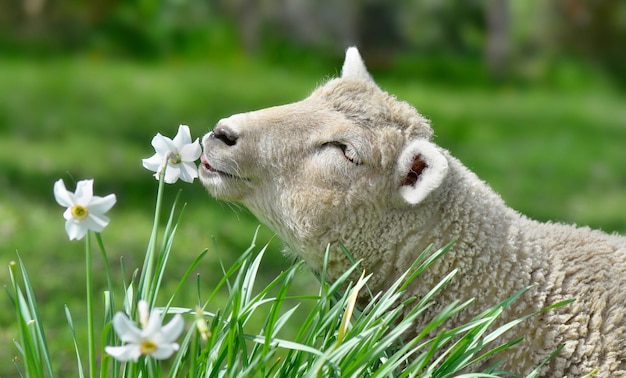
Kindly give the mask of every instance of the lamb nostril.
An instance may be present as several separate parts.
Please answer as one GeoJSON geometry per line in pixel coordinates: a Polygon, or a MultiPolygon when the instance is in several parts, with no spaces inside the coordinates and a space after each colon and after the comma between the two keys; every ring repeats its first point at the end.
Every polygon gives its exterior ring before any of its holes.
{"type": "Polygon", "coordinates": [[[222,126],[218,126],[213,129],[212,137],[216,138],[224,143],[229,146],[235,145],[239,137],[238,133],[226,127],[222,126]]]}

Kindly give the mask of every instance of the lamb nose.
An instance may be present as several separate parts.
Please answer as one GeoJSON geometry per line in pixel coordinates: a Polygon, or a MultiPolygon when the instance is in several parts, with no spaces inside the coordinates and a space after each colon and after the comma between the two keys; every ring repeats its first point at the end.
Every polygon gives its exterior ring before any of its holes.
{"type": "Polygon", "coordinates": [[[211,137],[219,140],[226,144],[226,145],[231,146],[235,145],[239,137],[238,133],[229,128],[225,126],[218,125],[214,129],[212,133],[211,137]]]}

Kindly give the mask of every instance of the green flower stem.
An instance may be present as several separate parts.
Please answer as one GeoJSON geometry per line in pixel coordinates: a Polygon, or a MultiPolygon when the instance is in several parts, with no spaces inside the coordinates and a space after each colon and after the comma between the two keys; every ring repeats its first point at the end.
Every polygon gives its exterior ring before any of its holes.
{"type": "MultiPolygon", "coordinates": [[[[111,306],[112,312],[115,307],[113,286],[111,276],[109,263],[108,259],[102,238],[100,233],[96,232],[95,234],[97,243],[98,243],[101,252],[104,265],[107,282],[107,285],[110,295],[111,306]]],[[[114,314],[113,311],[110,315],[112,319],[112,317],[114,314]]]]}
{"type": "MultiPolygon", "coordinates": [[[[95,232],[96,239],[102,255],[109,294],[108,303],[108,312],[105,313],[105,323],[113,320],[115,312],[115,306],[114,293],[111,273],[110,272],[110,266],[102,238],[101,233],[95,232]]],[[[106,345],[117,345],[118,339],[112,327],[111,327],[107,333],[106,340],[106,345]]],[[[108,377],[107,367],[108,363],[103,359],[101,362],[100,377],[108,377]]],[[[113,364],[113,376],[118,376],[117,365],[113,364]]],[[[107,299],[105,296],[105,310],[107,307],[107,299]]]]}
{"type": "Polygon", "coordinates": [[[94,326],[92,285],[91,268],[91,235],[92,231],[88,231],[86,238],[85,260],[86,268],[86,290],[87,312],[88,344],[89,376],[92,377],[96,377],[96,375],[95,337],[94,326]]]}
{"type": "Polygon", "coordinates": [[[140,298],[147,300],[151,309],[154,305],[154,300],[157,298],[151,298],[149,297],[153,272],[156,258],[156,245],[162,202],[165,173],[167,166],[167,162],[166,160],[160,174],[159,178],[159,182],[155,209],[154,222],[144,263],[140,278],[139,285],[140,298]]]}

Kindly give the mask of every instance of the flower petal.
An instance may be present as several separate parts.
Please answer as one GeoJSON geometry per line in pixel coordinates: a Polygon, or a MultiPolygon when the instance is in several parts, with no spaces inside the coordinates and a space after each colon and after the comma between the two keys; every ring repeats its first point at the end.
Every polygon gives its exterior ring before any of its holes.
{"type": "Polygon", "coordinates": [[[94,196],[88,206],[88,209],[91,214],[103,214],[110,210],[116,202],[116,198],[115,194],[110,194],[104,197],[94,196]]]}
{"type": "Polygon", "coordinates": [[[200,156],[202,152],[201,146],[198,142],[197,138],[196,141],[190,144],[186,144],[181,148],[179,150],[180,155],[183,162],[195,162],[200,156]]]}
{"type": "Polygon", "coordinates": [[[142,159],[142,163],[145,168],[149,170],[154,172],[158,172],[163,164],[166,158],[165,156],[160,155],[157,153],[152,156],[152,157],[144,159],[142,159]]]}
{"type": "Polygon", "coordinates": [[[72,211],[72,207],[68,207],[64,212],[63,215],[66,220],[73,219],[72,211]]]}
{"type": "Polygon", "coordinates": [[[182,332],[184,328],[184,320],[180,314],[176,314],[170,321],[170,322],[165,325],[161,328],[162,340],[164,342],[168,342],[170,343],[174,341],[179,337],[182,332]]]}
{"type": "Polygon", "coordinates": [[[100,214],[94,214],[90,213],[87,218],[81,221],[85,229],[90,230],[97,232],[101,232],[108,224],[110,220],[107,216],[100,214]]]}
{"type": "Polygon", "coordinates": [[[114,316],[113,321],[113,326],[116,332],[119,336],[122,342],[140,343],[142,339],[141,330],[135,326],[135,325],[125,314],[121,312],[117,312],[114,316]]]}
{"type": "Polygon", "coordinates": [[[159,333],[161,329],[162,320],[159,311],[154,308],[150,313],[147,323],[142,331],[142,337],[148,339],[152,340],[156,338],[159,333]]]}
{"type": "Polygon", "coordinates": [[[191,162],[189,163],[184,163],[180,164],[180,173],[179,175],[181,180],[182,180],[189,183],[193,183],[194,179],[198,177],[198,169],[195,163],[191,162]]]}
{"type": "Polygon", "coordinates": [[[169,153],[169,152],[176,151],[176,147],[170,138],[164,136],[159,133],[152,139],[152,145],[155,149],[156,153],[165,158],[169,153]]]}
{"type": "Polygon", "coordinates": [[[140,347],[136,344],[128,344],[123,346],[106,346],[105,351],[114,358],[119,361],[125,362],[130,360],[137,361],[141,355],[140,347]]]}
{"type": "Polygon", "coordinates": [[[174,165],[168,164],[167,168],[166,168],[164,181],[169,184],[175,183],[178,179],[179,178],[180,170],[179,165],[174,165]]]}
{"type": "Polygon", "coordinates": [[[137,306],[137,312],[139,317],[139,321],[142,326],[142,327],[146,328],[150,317],[150,313],[149,306],[147,301],[143,299],[142,299],[138,301],[137,306]]]}
{"type": "Polygon", "coordinates": [[[78,240],[82,239],[85,235],[87,231],[87,227],[81,222],[77,220],[73,218],[68,219],[65,224],[65,228],[70,240],[74,239],[78,240]]]}
{"type": "Polygon", "coordinates": [[[76,203],[85,206],[87,206],[91,200],[93,196],[93,180],[82,180],[77,183],[75,194],[75,199],[76,203]]]}
{"type": "Polygon", "coordinates": [[[179,348],[179,345],[176,343],[170,343],[168,344],[159,344],[157,348],[154,352],[150,354],[151,357],[155,359],[160,360],[166,359],[172,356],[172,354],[176,352],[179,348]]]}
{"type": "Polygon", "coordinates": [[[173,143],[175,147],[176,147],[178,152],[186,145],[191,143],[191,136],[189,127],[186,125],[179,125],[178,131],[176,135],[173,140],[173,143]]]}
{"type": "Polygon", "coordinates": [[[73,193],[69,192],[66,188],[62,179],[58,179],[54,184],[54,188],[53,188],[55,199],[59,205],[67,207],[71,207],[75,204],[74,197],[73,193]]]}

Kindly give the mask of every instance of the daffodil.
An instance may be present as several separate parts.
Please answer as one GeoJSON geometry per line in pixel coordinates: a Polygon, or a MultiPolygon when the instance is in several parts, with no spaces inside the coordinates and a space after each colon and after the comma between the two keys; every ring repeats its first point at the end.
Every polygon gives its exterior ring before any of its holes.
{"type": "Polygon", "coordinates": [[[62,206],[68,207],[63,215],[66,220],[65,228],[70,240],[75,239],[82,239],[89,230],[100,232],[109,224],[109,218],[104,215],[116,202],[116,198],[114,194],[110,194],[104,197],[93,196],[93,180],[83,180],[78,182],[74,193],[67,190],[62,179],[60,179],[54,183],[54,195],[57,202],[62,206]]]}
{"type": "Polygon", "coordinates": [[[175,183],[179,178],[186,182],[192,183],[194,179],[198,177],[197,168],[195,161],[198,160],[201,154],[201,148],[197,138],[192,143],[189,127],[185,125],[180,125],[177,133],[173,140],[158,133],[152,140],[152,144],[156,152],[152,157],[142,160],[144,167],[156,173],[154,177],[158,180],[162,171],[166,166],[164,181],[167,183],[175,183]]]}
{"type": "Polygon", "coordinates": [[[148,314],[148,303],[142,300],[138,304],[138,310],[141,328],[137,327],[124,313],[120,312],[116,313],[113,319],[113,326],[124,345],[120,346],[106,346],[105,351],[114,358],[120,361],[137,361],[142,354],[160,360],[169,358],[173,354],[179,349],[179,345],[176,340],[182,332],[184,327],[184,322],[180,314],[175,315],[169,323],[162,327],[162,318],[158,310],[154,309],[148,314]]]}

